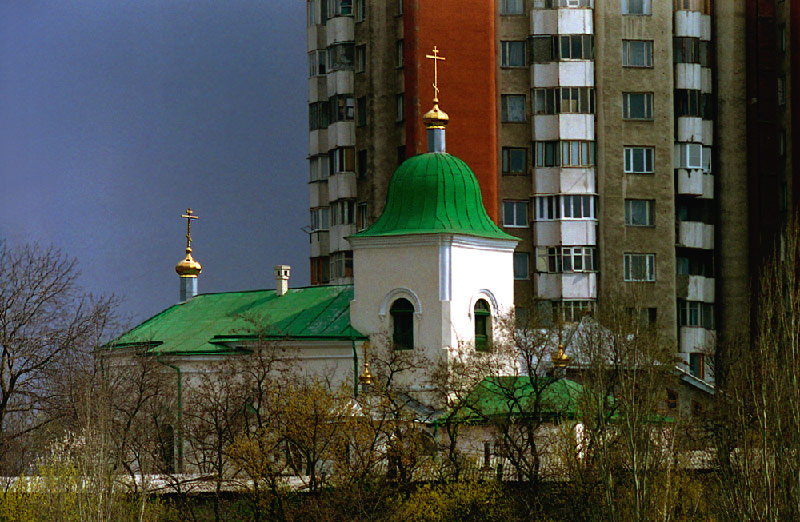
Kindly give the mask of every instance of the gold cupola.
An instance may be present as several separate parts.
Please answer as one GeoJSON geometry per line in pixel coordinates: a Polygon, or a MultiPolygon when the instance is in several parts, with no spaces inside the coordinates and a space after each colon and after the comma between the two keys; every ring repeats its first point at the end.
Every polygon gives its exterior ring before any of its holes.
{"type": "Polygon", "coordinates": [[[432,55],[426,55],[426,58],[434,60],[434,81],[433,85],[434,91],[433,104],[433,108],[426,112],[422,118],[427,130],[428,152],[445,152],[445,128],[449,122],[449,115],[439,108],[438,101],[439,88],[438,83],[438,62],[446,59],[440,56],[438,48],[434,46],[432,55]]]}
{"type": "Polygon", "coordinates": [[[191,254],[192,250],[190,246],[185,249],[186,257],[176,265],[175,270],[180,277],[196,277],[201,272],[202,268],[201,264],[194,260],[191,254]]]}
{"type": "Polygon", "coordinates": [[[175,270],[180,277],[180,302],[184,302],[195,296],[198,292],[197,278],[203,267],[192,257],[191,238],[191,221],[199,218],[193,212],[191,208],[188,208],[186,213],[181,217],[187,219],[186,246],[185,251],[186,257],[175,266],[175,270]]]}

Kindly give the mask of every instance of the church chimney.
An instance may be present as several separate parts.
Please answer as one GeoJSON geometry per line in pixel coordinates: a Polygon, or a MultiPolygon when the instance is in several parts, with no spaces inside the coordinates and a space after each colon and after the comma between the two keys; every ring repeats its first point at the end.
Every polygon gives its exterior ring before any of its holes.
{"type": "Polygon", "coordinates": [[[276,281],[276,295],[279,297],[285,295],[288,291],[288,284],[290,275],[290,271],[291,267],[288,265],[276,265],[274,269],[276,281]]]}
{"type": "Polygon", "coordinates": [[[201,265],[193,259],[192,255],[190,229],[192,219],[198,219],[189,207],[183,216],[181,217],[187,219],[187,232],[186,236],[187,242],[185,251],[186,257],[176,265],[175,269],[180,278],[180,302],[188,301],[198,293],[197,277],[202,269],[201,265]]]}

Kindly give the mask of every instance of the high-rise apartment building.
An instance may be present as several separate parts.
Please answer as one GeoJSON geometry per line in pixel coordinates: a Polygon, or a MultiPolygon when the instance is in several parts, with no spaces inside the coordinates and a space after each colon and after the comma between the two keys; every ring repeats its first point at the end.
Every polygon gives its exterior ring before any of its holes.
{"type": "Polygon", "coordinates": [[[717,336],[746,336],[750,301],[749,283],[781,220],[779,214],[800,184],[792,184],[791,144],[800,138],[789,131],[798,109],[790,104],[800,92],[790,73],[798,66],[798,8],[793,2],[770,0],[308,0],[311,248],[311,284],[346,283],[352,278],[352,253],[346,238],[373,221],[382,211],[389,179],[403,158],[426,150],[421,116],[431,105],[434,68],[427,57],[437,48],[441,107],[452,119],[448,150],[468,163],[477,175],[488,214],[520,241],[514,257],[517,308],[546,305],[556,317],[569,322],[609,300],[636,297],[646,320],[654,322],[696,377],[712,380],[705,349],[717,336]]]}

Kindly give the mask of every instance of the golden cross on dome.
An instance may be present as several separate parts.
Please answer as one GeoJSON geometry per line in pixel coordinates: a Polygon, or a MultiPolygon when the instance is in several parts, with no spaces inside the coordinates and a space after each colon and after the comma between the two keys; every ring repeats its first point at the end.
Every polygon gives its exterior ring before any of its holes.
{"type": "Polygon", "coordinates": [[[191,226],[191,219],[198,219],[198,216],[194,215],[191,208],[187,208],[186,214],[184,214],[180,217],[187,219],[187,232],[186,236],[187,242],[187,249],[190,248],[191,242],[190,230],[191,226]]]}
{"type": "Polygon", "coordinates": [[[434,97],[433,102],[438,104],[438,95],[439,91],[438,84],[438,60],[446,60],[446,58],[438,56],[439,51],[435,45],[432,51],[434,55],[427,55],[426,53],[426,58],[434,60],[434,81],[433,85],[434,91],[434,97]]]}

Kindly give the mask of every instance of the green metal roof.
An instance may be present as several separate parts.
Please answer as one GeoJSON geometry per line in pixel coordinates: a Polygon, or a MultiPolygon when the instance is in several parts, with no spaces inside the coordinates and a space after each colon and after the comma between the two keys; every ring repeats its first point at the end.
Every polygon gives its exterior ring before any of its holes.
{"type": "MultiPolygon", "coordinates": [[[[525,376],[492,376],[485,379],[473,388],[465,399],[466,408],[456,412],[455,419],[462,422],[481,422],[490,418],[505,417],[525,417],[533,415],[536,396],[530,377],[525,376]]],[[[539,378],[538,386],[544,386],[540,396],[540,414],[545,417],[561,416],[575,419],[578,412],[578,399],[584,389],[581,385],[568,379],[539,378]]]]}
{"type": "Polygon", "coordinates": [[[380,218],[370,227],[353,237],[389,236],[411,234],[453,233],[492,238],[517,240],[512,236],[505,233],[490,219],[483,205],[480,188],[472,171],[463,161],[454,156],[444,153],[425,153],[410,158],[400,165],[393,175],[389,186],[386,206],[380,218]]]}
{"type": "Polygon", "coordinates": [[[254,333],[255,327],[261,330],[261,337],[270,340],[333,340],[364,339],[365,337],[350,326],[349,304],[353,297],[353,285],[319,286],[289,289],[284,296],[278,297],[274,290],[264,290],[207,294],[200,294],[186,302],[172,306],[134,328],[109,344],[109,348],[148,346],[151,353],[166,354],[209,354],[231,352],[231,343],[242,342],[260,337],[254,333]]]}

